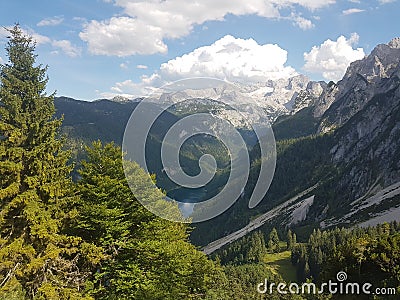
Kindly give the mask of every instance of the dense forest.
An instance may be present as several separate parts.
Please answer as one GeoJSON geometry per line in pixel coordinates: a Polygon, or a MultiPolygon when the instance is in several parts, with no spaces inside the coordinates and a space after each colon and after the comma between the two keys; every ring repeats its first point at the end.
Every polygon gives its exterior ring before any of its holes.
{"type": "MultiPolygon", "coordinates": [[[[336,276],[338,271],[345,271],[354,282],[368,281],[379,287],[399,287],[400,275],[400,226],[395,223],[381,225],[373,228],[335,229],[321,232],[317,230],[304,240],[298,238],[295,231],[284,229],[254,232],[218,251],[209,258],[188,240],[192,229],[186,224],[163,220],[148,212],[136,199],[128,185],[124,172],[121,147],[96,141],[84,148],[84,159],[78,162],[68,149],[60,128],[63,120],[55,117],[54,94],[46,94],[47,67],[36,64],[35,43],[17,25],[10,29],[6,51],[9,61],[1,66],[0,77],[0,299],[8,300],[33,299],[222,299],[263,299],[257,290],[257,285],[265,280],[272,282],[322,282],[336,276]],[[76,180],[71,180],[74,163],[78,165],[76,180]],[[285,270],[270,267],[276,262],[283,263],[285,270]]],[[[312,166],[326,163],[323,153],[326,149],[315,151],[315,137],[295,141],[304,143],[304,153],[313,153],[312,166]]],[[[144,186],[142,191],[150,201],[166,206],[171,214],[180,214],[178,207],[166,204],[162,190],[146,190],[144,186]]],[[[278,144],[278,151],[287,155],[279,159],[292,159],[293,168],[301,167],[304,161],[293,160],[298,153],[290,148],[293,141],[287,140],[278,144]]],[[[275,291],[264,299],[331,299],[330,295],[299,295],[281,294],[275,291]]],[[[129,162],[129,173],[139,186],[149,177],[135,162],[129,162]]],[[[307,177],[292,178],[300,183],[307,177]]],[[[278,171],[283,177],[289,170],[278,171]]]]}
{"type": "MultiPolygon", "coordinates": [[[[397,299],[400,291],[400,228],[398,222],[380,224],[374,227],[349,229],[339,228],[323,231],[315,230],[305,242],[298,242],[295,232],[289,229],[284,236],[279,236],[277,231],[274,227],[270,232],[258,231],[246,236],[213,254],[213,259],[220,263],[227,270],[235,269],[238,274],[251,272],[255,272],[261,265],[264,270],[269,270],[270,275],[263,274],[268,281],[276,283],[281,282],[288,284],[292,282],[300,284],[314,282],[317,287],[331,280],[335,280],[338,273],[345,272],[347,281],[353,283],[371,283],[372,291],[376,288],[386,291],[386,296],[368,295],[331,295],[325,292],[320,295],[308,294],[300,295],[305,299],[397,299]]],[[[255,299],[247,294],[243,294],[243,299],[255,299]]],[[[259,277],[259,282],[264,277],[259,277]]]]}
{"type": "MultiPolygon", "coordinates": [[[[6,50],[9,62],[1,66],[0,109],[0,202],[0,299],[185,299],[206,297],[217,268],[215,264],[188,242],[188,226],[170,222],[155,217],[140,205],[128,187],[122,166],[121,149],[113,144],[104,145],[98,141],[86,149],[86,161],[81,162],[79,181],[75,183],[71,178],[70,152],[65,150],[65,140],[58,134],[62,120],[54,118],[54,95],[46,95],[46,67],[36,65],[35,44],[17,25],[9,31],[10,35],[6,50]]],[[[147,175],[133,162],[130,172],[139,181],[147,175]]],[[[157,191],[146,194],[149,199],[156,201],[163,199],[163,192],[157,191]]],[[[171,213],[180,213],[177,207],[169,207],[171,213]]]]}

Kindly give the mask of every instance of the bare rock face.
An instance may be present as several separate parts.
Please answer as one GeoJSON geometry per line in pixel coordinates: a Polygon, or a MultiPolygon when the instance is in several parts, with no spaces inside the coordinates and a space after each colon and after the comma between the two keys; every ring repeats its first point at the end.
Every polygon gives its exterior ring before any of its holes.
{"type": "MultiPolygon", "coordinates": [[[[234,104],[247,112],[247,105],[255,103],[260,108],[262,113],[266,116],[270,122],[274,122],[279,116],[297,112],[301,109],[310,105],[319,97],[326,87],[326,83],[322,81],[318,82],[310,81],[309,78],[303,75],[298,75],[290,78],[283,78],[276,80],[269,80],[265,82],[251,83],[233,83],[233,86],[227,85],[227,89],[223,86],[216,88],[190,89],[170,94],[155,95],[153,100],[154,102],[165,101],[177,102],[183,99],[196,99],[199,104],[205,99],[217,101],[228,101],[229,104],[234,104]]],[[[224,110],[220,113],[229,120],[236,120],[237,117],[233,110],[224,110]]],[[[192,101],[186,107],[181,107],[182,110],[192,110],[196,103],[192,101]]],[[[249,118],[256,120],[258,115],[249,112],[249,118]]]]}
{"type": "Polygon", "coordinates": [[[291,114],[294,114],[304,108],[311,106],[315,106],[315,104],[323,93],[325,93],[327,88],[327,83],[323,81],[309,81],[305,89],[293,95],[293,101],[292,99],[293,104],[291,110],[291,114]]]}
{"type": "Polygon", "coordinates": [[[333,86],[332,83],[315,104],[314,113],[314,117],[321,117],[319,132],[327,132],[339,127],[346,123],[349,119],[365,107],[365,106],[375,95],[388,92],[394,86],[386,83],[389,79],[400,75],[400,38],[395,38],[387,44],[378,45],[370,54],[363,59],[350,64],[342,80],[333,86]]]}
{"type": "Polygon", "coordinates": [[[327,215],[338,221],[330,224],[349,224],[350,219],[341,218],[345,212],[355,212],[350,222],[358,222],[363,219],[373,218],[374,214],[379,215],[389,208],[397,207],[400,203],[398,198],[392,199],[384,205],[375,205],[367,210],[358,212],[353,209],[357,199],[366,199],[381,190],[400,182],[400,38],[395,38],[388,43],[379,45],[364,59],[351,63],[342,79],[336,83],[330,82],[319,97],[315,100],[312,106],[314,117],[319,118],[319,133],[329,132],[332,143],[330,147],[330,159],[338,173],[337,177],[333,180],[333,188],[327,185],[327,190],[335,194],[334,200],[328,205],[322,197],[316,197],[313,205],[310,210],[315,221],[324,220],[323,224],[329,223],[330,218],[324,219],[327,215]]]}
{"type": "Polygon", "coordinates": [[[339,91],[338,87],[335,83],[331,81],[326,87],[321,94],[320,97],[316,98],[313,103],[313,107],[314,117],[317,118],[321,118],[322,116],[325,112],[335,100],[336,95],[339,91]]]}
{"type": "Polygon", "coordinates": [[[373,82],[374,80],[378,80],[382,78],[386,78],[390,77],[393,71],[399,63],[400,59],[400,49],[399,45],[400,39],[396,38],[391,41],[387,44],[381,44],[375,47],[371,54],[362,60],[358,61],[352,63],[348,69],[343,79],[344,80],[348,79],[356,74],[359,74],[366,78],[369,82],[373,82]]]}
{"type": "Polygon", "coordinates": [[[359,198],[378,181],[383,186],[387,186],[400,180],[400,44],[400,39],[396,38],[387,44],[379,45],[367,57],[362,60],[354,62],[350,65],[343,79],[337,83],[335,88],[328,88],[325,94],[319,99],[320,103],[324,100],[332,103],[322,116],[319,128],[320,133],[336,129],[334,135],[337,143],[331,150],[333,162],[344,166],[349,170],[341,179],[339,188],[346,190],[348,194],[359,198]]]}
{"type": "Polygon", "coordinates": [[[397,37],[393,39],[389,42],[388,46],[391,48],[396,49],[400,49],[400,37],[397,37]]]}
{"type": "Polygon", "coordinates": [[[128,98],[121,96],[116,96],[112,98],[111,101],[120,103],[124,103],[132,101],[133,100],[131,100],[128,98]]]}

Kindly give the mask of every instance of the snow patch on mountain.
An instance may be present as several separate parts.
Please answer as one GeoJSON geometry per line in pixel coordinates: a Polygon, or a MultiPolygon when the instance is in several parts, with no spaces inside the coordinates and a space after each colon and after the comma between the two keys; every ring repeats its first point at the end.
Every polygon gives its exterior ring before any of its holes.
{"type": "Polygon", "coordinates": [[[294,209],[291,214],[291,220],[289,224],[290,227],[290,225],[294,225],[303,221],[306,219],[309,209],[314,202],[314,198],[315,197],[314,195],[298,203],[294,206],[294,209]]]}
{"type": "MultiPolygon", "coordinates": [[[[234,110],[238,110],[254,122],[264,122],[267,120],[272,123],[278,117],[282,115],[297,111],[312,104],[315,98],[320,96],[327,84],[323,82],[313,82],[303,75],[298,75],[290,78],[285,78],[252,84],[215,82],[217,86],[213,86],[211,80],[209,86],[202,86],[203,82],[197,87],[195,82],[185,85],[172,87],[171,90],[163,90],[158,94],[154,94],[147,100],[152,102],[175,103],[190,100],[190,105],[195,106],[201,106],[208,105],[206,100],[211,100],[224,103],[231,108],[222,105],[217,112],[214,107],[211,108],[217,115],[226,119],[236,126],[242,127],[245,122],[239,121],[237,112],[234,110]]],[[[192,112],[197,110],[187,106],[187,109],[192,112]]],[[[182,104],[179,109],[183,111],[182,104]]]]}

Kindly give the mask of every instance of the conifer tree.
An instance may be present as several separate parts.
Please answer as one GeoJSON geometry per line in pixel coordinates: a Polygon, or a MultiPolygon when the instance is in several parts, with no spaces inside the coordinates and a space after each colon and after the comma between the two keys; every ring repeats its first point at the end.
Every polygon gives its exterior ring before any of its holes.
{"type": "Polygon", "coordinates": [[[289,229],[287,233],[287,250],[292,250],[293,246],[293,238],[292,231],[289,229]]]}
{"type": "Polygon", "coordinates": [[[63,233],[68,221],[76,215],[72,206],[74,198],[72,182],[69,175],[72,168],[66,164],[70,154],[62,150],[62,142],[56,138],[62,120],[54,119],[54,94],[46,95],[47,67],[36,65],[35,42],[23,33],[18,24],[9,30],[10,35],[6,49],[9,61],[1,67],[0,84],[0,297],[8,298],[8,293],[13,293],[18,289],[23,291],[28,299],[83,299],[81,292],[85,283],[85,277],[80,266],[82,255],[79,251],[80,239],[63,233]]]}
{"type": "MultiPolygon", "coordinates": [[[[99,142],[94,142],[91,147],[87,147],[87,161],[82,162],[83,167],[80,171],[81,178],[79,185],[81,203],[79,213],[77,228],[81,236],[88,241],[102,247],[107,258],[97,269],[93,278],[95,288],[92,294],[98,299],[189,299],[206,294],[214,266],[212,262],[208,260],[206,256],[189,243],[186,224],[175,223],[158,218],[143,207],[136,199],[129,186],[125,177],[122,161],[122,149],[112,144],[103,145],[99,142]]],[[[145,182],[148,175],[133,161],[130,165],[131,183],[135,181],[142,193],[151,201],[163,203],[164,194],[159,190],[146,188],[145,182]]],[[[174,209],[179,213],[178,207],[174,209]]]]}
{"type": "Polygon", "coordinates": [[[295,247],[297,243],[297,238],[296,233],[293,233],[292,236],[292,247],[295,247]]]}
{"type": "Polygon", "coordinates": [[[278,234],[276,228],[273,228],[270,233],[269,236],[268,247],[270,251],[278,253],[279,251],[280,253],[280,246],[279,244],[280,242],[278,234]]]}

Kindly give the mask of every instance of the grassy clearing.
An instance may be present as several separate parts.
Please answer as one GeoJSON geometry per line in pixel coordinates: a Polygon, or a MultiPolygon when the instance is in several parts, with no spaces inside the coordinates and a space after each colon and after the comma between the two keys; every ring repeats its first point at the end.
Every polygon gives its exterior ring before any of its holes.
{"type": "Polygon", "coordinates": [[[273,273],[279,273],[286,282],[295,282],[297,281],[296,276],[296,269],[291,263],[291,251],[282,251],[284,252],[277,253],[273,253],[267,254],[265,258],[265,261],[273,273]]]}

